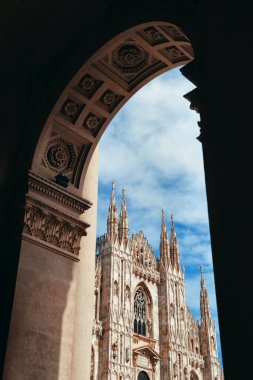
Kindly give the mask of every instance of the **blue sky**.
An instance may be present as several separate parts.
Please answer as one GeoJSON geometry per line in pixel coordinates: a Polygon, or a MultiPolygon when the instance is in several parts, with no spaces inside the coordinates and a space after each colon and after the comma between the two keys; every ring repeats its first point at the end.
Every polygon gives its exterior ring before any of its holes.
{"type": "Polygon", "coordinates": [[[200,116],[189,109],[189,103],[182,96],[194,88],[193,84],[183,77],[177,68],[154,79],[137,92],[118,113],[107,128],[100,142],[99,157],[98,236],[106,232],[106,222],[112,181],[115,181],[117,203],[119,212],[121,200],[121,188],[125,186],[129,221],[130,233],[135,233],[142,230],[158,256],[161,219],[161,208],[165,210],[168,230],[170,227],[170,215],[173,214],[179,242],[181,265],[185,265],[186,291],[186,298],[193,315],[199,319],[199,304],[200,278],[199,265],[202,264],[209,296],[212,318],[216,320],[218,348],[221,357],[217,311],[209,231],[203,164],[201,143],[196,139],[199,133],[197,122],[200,116]]]}

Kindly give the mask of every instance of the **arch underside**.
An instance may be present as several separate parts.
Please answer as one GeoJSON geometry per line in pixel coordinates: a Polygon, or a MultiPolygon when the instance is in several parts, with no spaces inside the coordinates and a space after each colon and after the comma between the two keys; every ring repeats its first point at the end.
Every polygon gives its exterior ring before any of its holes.
{"type": "Polygon", "coordinates": [[[86,62],[64,90],[48,118],[37,147],[32,166],[32,172],[44,178],[52,180],[59,174],[68,182],[68,188],[76,194],[80,194],[89,162],[100,138],[113,117],[132,95],[145,84],[160,74],[173,68],[187,63],[193,59],[193,50],[189,40],[182,30],[172,24],[161,22],[144,24],[126,31],[113,39],[97,52],[86,62]]]}

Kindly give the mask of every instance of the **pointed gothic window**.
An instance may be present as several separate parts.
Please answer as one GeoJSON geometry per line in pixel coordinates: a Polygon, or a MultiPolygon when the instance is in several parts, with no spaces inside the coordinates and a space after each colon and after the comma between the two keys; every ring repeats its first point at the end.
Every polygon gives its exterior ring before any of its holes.
{"type": "Polygon", "coordinates": [[[142,334],[140,335],[146,336],[146,325],[144,321],[142,324],[142,334]]]}
{"type": "Polygon", "coordinates": [[[137,320],[138,319],[134,319],[134,333],[138,333],[137,320]]]}
{"type": "Polygon", "coordinates": [[[138,380],[149,380],[149,377],[147,373],[143,371],[139,372],[138,376],[138,380]]]}
{"type": "Polygon", "coordinates": [[[137,332],[138,334],[146,336],[146,320],[147,316],[146,303],[146,297],[144,293],[141,289],[137,289],[134,299],[134,317],[135,315],[134,323],[134,332],[137,332]]]}

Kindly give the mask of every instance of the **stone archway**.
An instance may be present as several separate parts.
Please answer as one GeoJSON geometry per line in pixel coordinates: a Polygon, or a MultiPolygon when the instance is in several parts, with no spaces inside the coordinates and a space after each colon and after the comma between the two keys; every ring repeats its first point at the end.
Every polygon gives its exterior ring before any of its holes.
{"type": "Polygon", "coordinates": [[[163,22],[154,22],[140,25],[122,33],[106,44],[86,62],[66,87],[54,107],[45,125],[33,159],[32,172],[54,181],[56,174],[61,174],[69,179],[68,189],[80,195],[82,191],[88,166],[94,151],[104,131],[114,116],[136,91],[152,79],[164,72],[186,64],[193,59],[193,50],[189,39],[182,30],[175,25],[163,22]]]}
{"type": "Polygon", "coordinates": [[[249,182],[252,158],[252,141],[249,123],[251,119],[251,98],[248,94],[251,73],[244,58],[249,55],[252,48],[250,28],[252,11],[251,2],[229,4],[229,19],[227,6],[219,2],[174,1],[136,2],[129,0],[122,2],[122,10],[117,1],[77,2],[66,7],[57,0],[48,8],[48,2],[18,2],[14,7],[6,1],[1,17],[3,27],[1,48],[2,54],[1,74],[4,112],[1,112],[3,131],[2,146],[1,199],[4,205],[1,214],[3,228],[1,242],[2,255],[1,290],[1,326],[2,348],[0,352],[1,370],[4,359],[17,272],[23,215],[24,198],[27,191],[27,173],[42,124],[63,87],[80,66],[81,61],[85,60],[107,40],[133,25],[154,19],[171,21],[189,31],[195,49],[196,59],[195,64],[185,67],[184,71],[190,79],[200,87],[201,114],[204,135],[203,146],[212,245],[224,362],[227,377],[248,378],[249,365],[241,366],[234,363],[250,363],[250,353],[235,351],[232,347],[246,345],[248,340],[247,327],[251,322],[249,303],[251,287],[243,279],[251,279],[251,267],[247,265],[251,244],[251,213],[249,207],[252,197],[249,182]],[[236,331],[231,341],[231,330],[238,325],[244,326],[244,331],[236,331]],[[240,251],[244,252],[244,261],[231,260],[232,255],[236,259],[240,251]],[[238,299],[240,308],[246,311],[242,317],[238,316],[238,299]],[[236,273],[240,283],[234,281],[230,273],[236,273]],[[234,215],[245,223],[234,223],[234,215]],[[243,236],[243,239],[232,240],[230,236],[243,236]]]}
{"type": "Polygon", "coordinates": [[[60,376],[61,380],[72,378],[79,379],[89,375],[89,351],[92,326],[91,312],[93,299],[94,263],[90,258],[95,249],[96,221],[97,145],[104,131],[116,113],[138,89],[160,74],[175,67],[189,63],[193,58],[193,52],[190,40],[181,29],[174,25],[166,22],[154,22],[139,25],[122,33],[106,44],[87,61],[69,83],[59,98],[48,118],[37,146],[29,176],[29,190],[27,196],[21,254],[7,355],[4,378],[8,379],[11,373],[31,372],[33,376],[39,379],[46,373],[48,378],[60,376]],[[29,310],[30,319],[22,320],[21,309],[29,310]],[[49,368],[48,356],[57,364],[56,368],[49,368]],[[34,283],[27,293],[23,287],[23,283],[34,283]],[[44,356],[39,349],[41,345],[45,346],[44,356]],[[41,366],[35,366],[40,357],[41,366]],[[80,357],[88,358],[86,364],[80,357]],[[20,359],[13,363],[13,356],[20,359]],[[27,352],[21,349],[25,343],[27,352]],[[47,312],[38,314],[39,309],[47,312]],[[42,265],[45,271],[39,271],[42,265]]]}
{"type": "Polygon", "coordinates": [[[137,380],[149,380],[150,379],[148,375],[145,371],[141,371],[140,373],[139,371],[138,378],[137,380]]]}

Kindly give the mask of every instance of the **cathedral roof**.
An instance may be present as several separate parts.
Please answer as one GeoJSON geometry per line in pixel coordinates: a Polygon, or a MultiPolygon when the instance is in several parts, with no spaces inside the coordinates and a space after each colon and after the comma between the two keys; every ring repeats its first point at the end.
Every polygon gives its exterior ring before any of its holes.
{"type": "Polygon", "coordinates": [[[152,248],[144,234],[142,230],[138,233],[132,235],[132,254],[135,261],[137,263],[147,268],[151,268],[157,270],[158,268],[158,261],[154,252],[152,248]]]}

